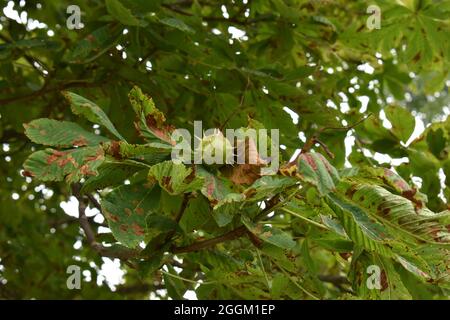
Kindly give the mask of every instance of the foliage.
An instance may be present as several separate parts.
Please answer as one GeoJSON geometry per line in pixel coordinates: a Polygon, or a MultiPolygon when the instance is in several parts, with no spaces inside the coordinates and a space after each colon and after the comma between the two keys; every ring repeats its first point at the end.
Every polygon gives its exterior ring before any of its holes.
{"type": "Polygon", "coordinates": [[[191,289],[201,299],[444,299],[450,296],[450,177],[450,120],[444,107],[448,91],[450,1],[374,1],[382,10],[381,29],[367,29],[366,1],[255,0],[246,2],[178,1],[79,0],[84,28],[76,31],[65,28],[67,1],[49,2],[37,7],[32,1],[13,7],[47,26],[32,29],[26,24],[0,15],[0,141],[3,148],[0,183],[0,298],[139,298],[150,297],[180,299],[191,289]],[[257,164],[193,165],[171,162],[172,130],[183,127],[192,132],[195,120],[201,120],[204,128],[280,129],[280,156],[277,174],[261,175],[266,160],[258,158],[257,164]],[[104,258],[120,259],[126,282],[112,291],[108,286],[95,284],[104,258]],[[66,289],[67,266],[75,264],[90,272],[79,291],[66,289]],[[79,204],[79,219],[65,215],[60,203],[71,199],[79,204]],[[369,266],[380,267],[381,289],[370,289],[369,266]],[[412,135],[419,121],[428,124],[419,137],[412,135]],[[95,219],[87,213],[98,209],[95,219]]]}

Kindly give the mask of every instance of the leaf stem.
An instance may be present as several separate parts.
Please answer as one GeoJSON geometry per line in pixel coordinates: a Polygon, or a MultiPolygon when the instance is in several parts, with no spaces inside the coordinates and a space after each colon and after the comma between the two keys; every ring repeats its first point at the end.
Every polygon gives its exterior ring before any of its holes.
{"type": "Polygon", "coordinates": [[[290,210],[285,208],[282,208],[280,209],[288,213],[305,221],[323,229],[330,230],[327,226],[324,225],[307,218],[302,216],[299,214],[290,210]]]}

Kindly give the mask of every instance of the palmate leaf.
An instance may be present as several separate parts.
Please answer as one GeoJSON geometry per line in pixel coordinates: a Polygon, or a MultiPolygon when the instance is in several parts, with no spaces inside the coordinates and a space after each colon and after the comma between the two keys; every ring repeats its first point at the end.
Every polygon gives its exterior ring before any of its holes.
{"type": "Polygon", "coordinates": [[[101,125],[105,127],[120,140],[126,140],[120,134],[114,126],[108,117],[102,109],[97,105],[91,101],[81,96],[71,92],[64,92],[63,94],[70,103],[72,112],[77,115],[81,115],[91,122],[97,124],[101,125]]]}
{"type": "Polygon", "coordinates": [[[92,146],[108,141],[107,138],[88,132],[75,123],[71,122],[48,119],[38,119],[24,125],[25,133],[30,140],[36,143],[51,146],[63,148],[73,147],[92,146]]]}
{"type": "Polygon", "coordinates": [[[78,182],[82,177],[94,176],[98,174],[98,167],[102,164],[105,158],[102,147],[84,147],[80,148],[61,151],[48,148],[48,149],[38,151],[32,154],[24,163],[25,175],[35,177],[40,180],[45,181],[61,181],[65,178],[68,183],[78,182]]]}
{"type": "Polygon", "coordinates": [[[400,1],[396,2],[388,1],[380,1],[382,13],[381,29],[377,30],[365,30],[368,32],[362,32],[358,25],[349,28],[340,36],[349,46],[357,46],[363,48],[368,44],[383,54],[389,55],[390,50],[395,49],[397,50],[401,59],[400,60],[411,68],[419,69],[425,67],[429,68],[434,67],[439,67],[448,62],[448,53],[449,55],[447,36],[449,30],[444,18],[448,13],[440,2],[408,1],[404,2],[412,5],[405,5],[400,1]],[[421,4],[416,7],[412,3],[421,4]]]}
{"type": "Polygon", "coordinates": [[[145,240],[145,236],[147,232],[147,226],[146,221],[147,217],[158,209],[159,203],[160,190],[152,185],[136,186],[138,185],[126,185],[117,188],[106,196],[101,202],[102,210],[108,222],[108,224],[115,238],[124,245],[131,248],[137,247],[140,242],[145,240]]]}

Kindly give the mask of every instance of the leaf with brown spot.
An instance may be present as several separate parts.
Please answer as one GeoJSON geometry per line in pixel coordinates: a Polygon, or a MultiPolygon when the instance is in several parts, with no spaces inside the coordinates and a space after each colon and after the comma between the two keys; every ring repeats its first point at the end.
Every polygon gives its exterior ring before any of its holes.
{"type": "Polygon", "coordinates": [[[25,133],[29,139],[35,143],[62,148],[78,146],[95,146],[101,143],[109,140],[107,138],[88,132],[77,124],[72,122],[49,119],[38,119],[24,125],[25,133]]]}
{"type": "Polygon", "coordinates": [[[137,120],[135,125],[140,135],[150,142],[160,142],[162,141],[171,145],[176,144],[171,138],[171,134],[175,127],[166,124],[166,119],[163,113],[157,109],[152,99],[144,94],[140,88],[135,86],[129,93],[129,99],[132,106],[137,115],[137,120]]]}
{"type": "Polygon", "coordinates": [[[91,101],[81,96],[71,92],[63,92],[63,94],[71,105],[71,109],[74,114],[83,116],[91,122],[95,124],[101,125],[108,129],[114,136],[121,140],[125,140],[116,129],[104,111],[97,105],[91,101]]]}
{"type": "Polygon", "coordinates": [[[106,217],[109,226],[115,238],[124,245],[131,248],[137,247],[140,242],[145,240],[145,235],[147,231],[146,219],[152,214],[158,211],[159,206],[160,188],[149,189],[141,188],[131,185],[122,185],[111,192],[101,201],[102,211],[107,213],[106,217]],[[127,227],[125,230],[123,226],[127,227]]]}
{"type": "Polygon", "coordinates": [[[189,168],[182,164],[177,164],[171,161],[165,161],[152,166],[149,172],[149,179],[158,181],[159,185],[170,194],[175,195],[182,193],[190,192],[201,189],[203,185],[204,179],[199,176],[192,176],[193,169],[189,168]]]}
{"type": "Polygon", "coordinates": [[[24,162],[24,169],[29,172],[32,172],[35,177],[43,181],[61,181],[65,178],[68,183],[79,182],[81,178],[88,176],[97,175],[98,171],[97,170],[104,160],[103,150],[99,147],[83,147],[64,151],[60,151],[52,149],[47,149],[35,152],[24,162]]]}

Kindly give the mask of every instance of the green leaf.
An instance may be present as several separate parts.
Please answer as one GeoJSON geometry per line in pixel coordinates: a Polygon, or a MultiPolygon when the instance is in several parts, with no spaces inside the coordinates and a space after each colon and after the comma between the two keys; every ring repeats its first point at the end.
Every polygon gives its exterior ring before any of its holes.
{"type": "Polygon", "coordinates": [[[148,216],[157,210],[159,203],[157,200],[159,195],[159,190],[150,186],[124,185],[115,189],[104,198],[101,203],[102,210],[108,222],[108,224],[115,238],[124,245],[130,248],[136,248],[140,242],[144,241],[148,230],[146,220],[148,216]]]}
{"type": "Polygon", "coordinates": [[[308,237],[312,240],[311,241],[320,246],[328,250],[342,253],[351,252],[354,246],[350,240],[330,231],[318,231],[317,229],[313,229],[308,233],[308,237]]]}
{"type": "Polygon", "coordinates": [[[288,187],[293,185],[297,183],[296,179],[290,177],[270,176],[264,176],[257,180],[249,187],[243,192],[247,200],[255,201],[269,198],[281,192],[288,187]]]}
{"type": "Polygon", "coordinates": [[[233,193],[228,194],[214,206],[212,214],[218,226],[221,227],[225,226],[232,222],[233,218],[239,211],[242,205],[242,201],[244,200],[243,194],[233,193]]]}
{"type": "Polygon", "coordinates": [[[87,193],[108,187],[115,187],[123,184],[125,180],[131,176],[135,173],[143,169],[140,165],[132,163],[113,163],[106,161],[98,168],[98,176],[89,177],[83,185],[82,190],[83,193],[87,193]]]}
{"type": "Polygon", "coordinates": [[[290,285],[290,281],[288,277],[282,273],[277,273],[274,277],[272,281],[271,294],[274,299],[279,299],[285,294],[286,288],[290,285]]]}
{"type": "Polygon", "coordinates": [[[247,218],[243,217],[242,221],[249,231],[262,240],[278,247],[286,249],[290,249],[294,247],[297,243],[288,234],[276,228],[271,227],[267,225],[253,223],[252,221],[247,218]]]}
{"type": "Polygon", "coordinates": [[[330,206],[335,212],[340,220],[348,236],[352,239],[355,244],[359,245],[369,251],[374,251],[387,256],[391,255],[388,249],[383,245],[392,239],[391,238],[384,226],[368,216],[364,210],[357,206],[349,202],[342,197],[335,194],[328,194],[327,198],[330,206]]]}
{"type": "Polygon", "coordinates": [[[357,252],[352,259],[351,268],[349,276],[353,284],[353,287],[359,296],[365,299],[398,299],[402,300],[407,299],[411,299],[411,295],[403,284],[391,261],[385,258],[375,255],[371,255],[365,251],[359,254],[357,252]],[[379,274],[375,273],[379,270],[379,274]]]}
{"type": "Polygon", "coordinates": [[[190,200],[186,209],[180,221],[180,226],[184,232],[189,233],[195,230],[200,230],[209,229],[209,226],[214,222],[211,215],[211,209],[207,200],[207,199],[201,196],[199,196],[190,200]]]}
{"type": "Polygon", "coordinates": [[[141,26],[142,22],[133,15],[131,11],[124,6],[119,0],[106,0],[105,3],[109,14],[124,25],[135,26],[141,26]]]}
{"type": "Polygon", "coordinates": [[[88,132],[75,123],[71,122],[48,119],[38,119],[24,125],[25,133],[29,139],[35,143],[63,148],[72,147],[93,146],[109,140],[107,138],[88,132]]]}
{"type": "Polygon", "coordinates": [[[171,161],[165,161],[151,167],[149,171],[149,179],[153,180],[154,179],[158,182],[160,186],[170,194],[175,195],[183,193],[190,192],[201,189],[203,185],[204,180],[195,173],[192,168],[188,168],[182,164],[176,164],[171,161]]]}
{"type": "Polygon", "coordinates": [[[161,23],[184,32],[192,34],[195,33],[195,30],[190,27],[185,23],[181,20],[174,18],[164,18],[159,20],[161,23]]]}
{"type": "Polygon", "coordinates": [[[122,35],[122,29],[118,26],[108,25],[104,25],[91,33],[81,40],[76,42],[75,45],[68,54],[67,57],[70,63],[83,64],[92,62],[104,54],[110,49],[115,46],[117,42],[122,35]]]}
{"type": "Polygon", "coordinates": [[[98,147],[86,147],[62,151],[51,149],[47,149],[35,152],[24,162],[24,168],[27,175],[34,177],[43,181],[61,181],[65,178],[68,183],[78,182],[82,177],[94,176],[98,174],[98,167],[104,162],[104,154],[102,149],[98,147]]]}
{"type": "Polygon", "coordinates": [[[64,92],[63,94],[70,103],[72,112],[77,115],[81,115],[93,123],[102,125],[108,129],[111,133],[121,140],[125,140],[116,129],[108,117],[102,109],[97,105],[91,101],[81,96],[71,92],[64,92]]]}
{"type": "Polygon", "coordinates": [[[384,109],[387,119],[391,122],[392,126],[392,130],[395,135],[402,141],[406,143],[413,132],[415,128],[415,119],[409,111],[404,108],[397,106],[391,105],[384,109]]]}

